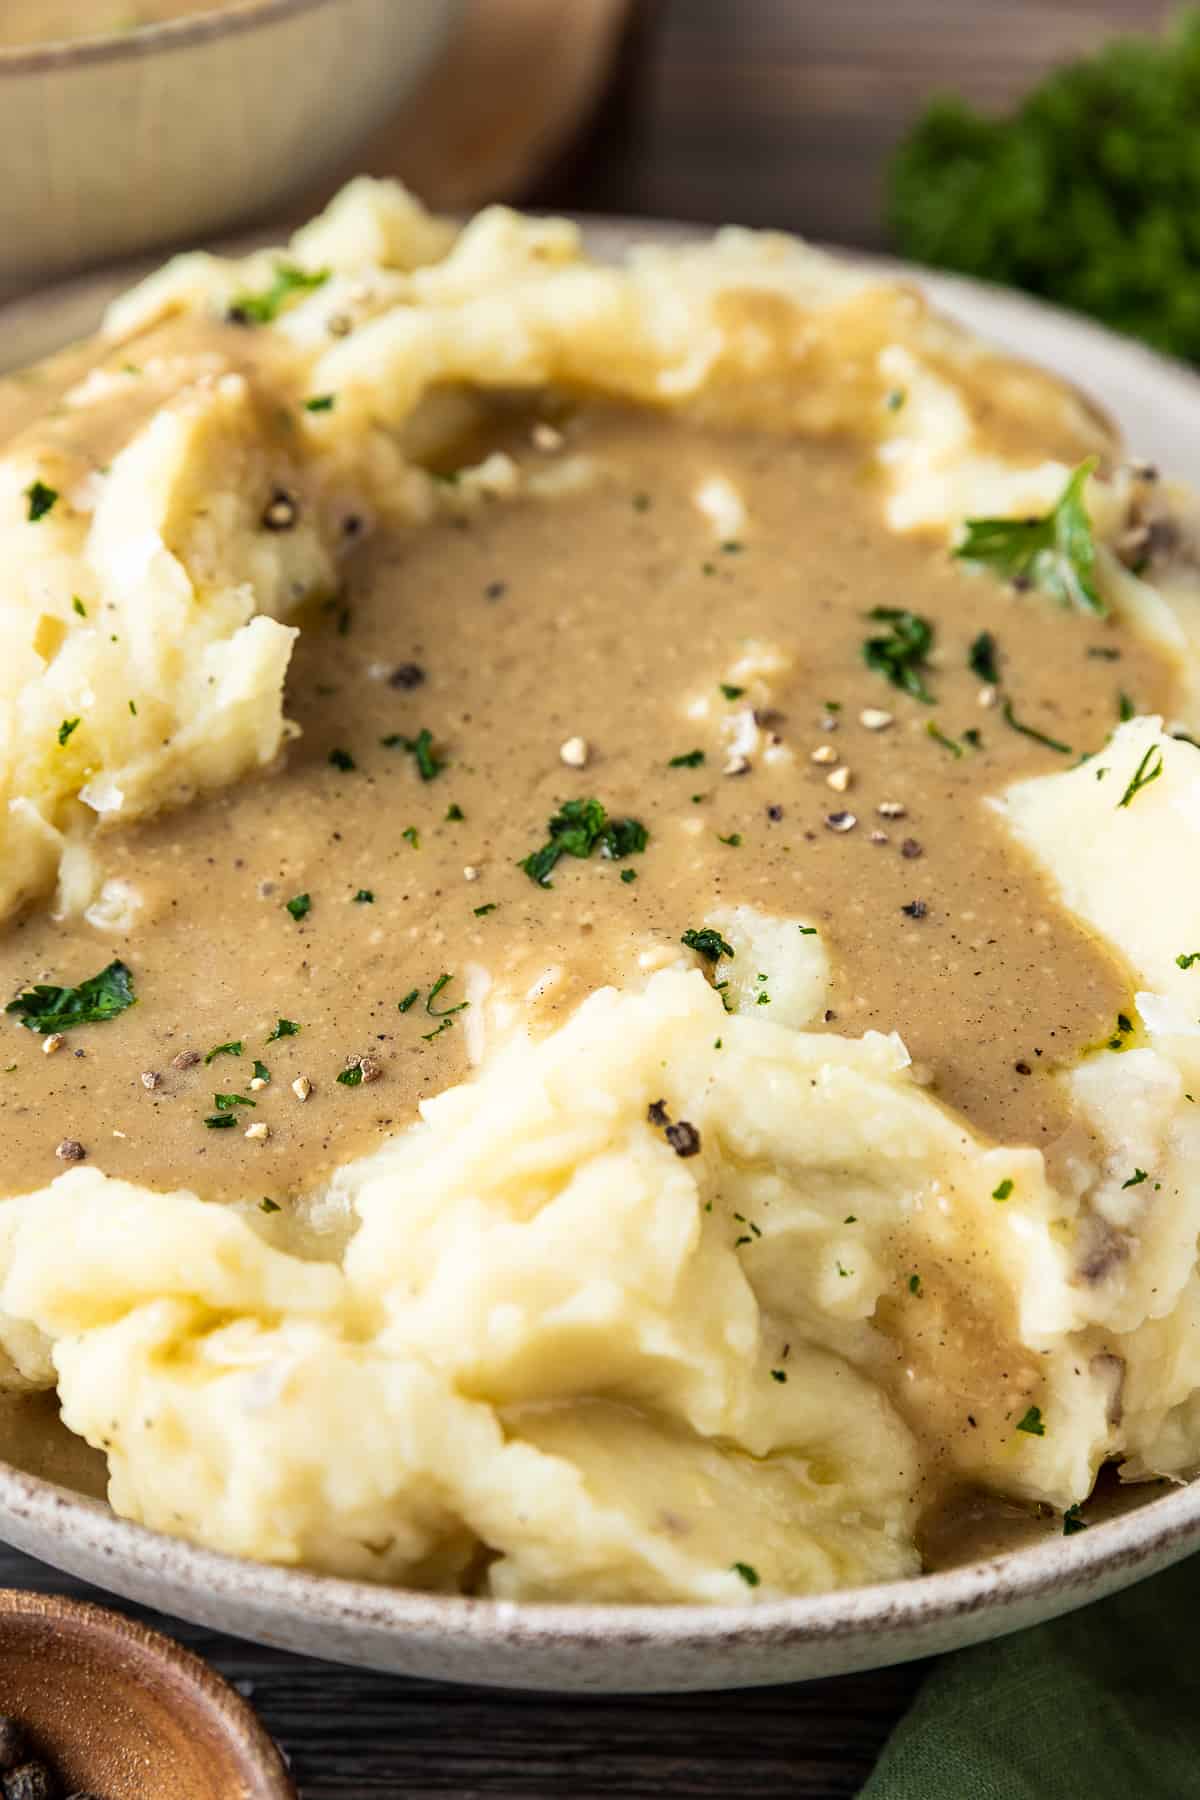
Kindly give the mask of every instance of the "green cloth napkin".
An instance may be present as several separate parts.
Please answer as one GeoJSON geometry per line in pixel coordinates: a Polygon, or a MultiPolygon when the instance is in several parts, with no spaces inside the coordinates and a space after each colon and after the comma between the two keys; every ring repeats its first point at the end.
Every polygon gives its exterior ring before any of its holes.
{"type": "Polygon", "coordinates": [[[1200,1627],[1200,1555],[1116,1596],[1039,1627],[946,1658],[937,1665],[890,1741],[859,1800],[1185,1800],[1200,1795],[1200,1659],[1194,1634],[1200,1627]]]}

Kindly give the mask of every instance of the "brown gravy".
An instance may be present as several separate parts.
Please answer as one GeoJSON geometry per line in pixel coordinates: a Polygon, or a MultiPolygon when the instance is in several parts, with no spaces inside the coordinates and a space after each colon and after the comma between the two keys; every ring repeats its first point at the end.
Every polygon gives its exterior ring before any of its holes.
{"type": "MultiPolygon", "coordinates": [[[[10,1020],[0,1059],[1,1191],[28,1192],[62,1171],[54,1147],[73,1137],[103,1171],[156,1186],[285,1200],[413,1118],[417,1102],[467,1074],[467,1014],[441,1014],[464,1000],[470,964],[519,995],[552,966],[561,972],[533,1007],[537,1027],[554,1025],[593,986],[634,976],[639,948],[674,945],[718,903],[745,903],[818,922],[835,964],[829,1030],[898,1029],[943,1099],[996,1139],[1050,1147],[1066,1124],[1050,1073],[1109,1035],[1130,994],[1121,970],[1059,907],[983,805],[985,795],[1102,746],[1126,692],[1141,710],[1169,709],[1172,674],[1157,654],[1115,623],[1092,620],[963,569],[938,545],[888,532],[861,447],[696,425],[592,406],[570,420],[568,448],[594,457],[600,477],[577,495],[493,503],[474,515],[379,540],[362,552],[343,599],[307,622],[290,671],[287,708],[304,730],[281,771],[178,815],[99,840],[104,873],[130,881],[144,901],[135,930],[120,937],[32,912],[0,938],[3,998],[35,980],[78,982],[118,955],[134,970],[139,1004],[112,1023],[76,1029],[55,1055],[10,1020]],[[795,760],[726,776],[719,719],[738,705],[719,690],[751,638],[779,647],[793,662],[771,685],[772,726],[795,760]],[[623,861],[563,859],[545,890],[518,867],[563,801],[591,796],[648,827],[646,852],[623,861]],[[908,607],[936,626],[927,706],[887,684],[861,657],[874,606],[908,607]],[[994,632],[1015,718],[1072,747],[1060,754],[1014,729],[981,696],[967,648],[983,629],[994,632]],[[719,548],[692,495],[714,473],[734,484],[750,513],[742,541],[719,548]],[[231,1128],[206,1128],[218,1091],[256,1099],[231,1128]],[[402,743],[425,729],[444,768],[427,781],[402,743]],[[375,1059],[381,1079],[350,1088],[335,1079],[352,1054],[375,1059]],[[590,746],[586,769],[565,766],[559,746],[578,735],[590,746]],[[231,1042],[243,1048],[181,1070],[174,1059],[231,1042]],[[697,695],[713,699],[712,717],[691,720],[684,708],[697,695]],[[892,713],[890,728],[864,728],[864,707],[892,713]],[[297,1022],[298,1034],[268,1042],[279,1017],[297,1022]],[[270,1086],[251,1092],[254,1059],[269,1068],[270,1086]],[[295,922],[284,903],[305,893],[312,908],[295,922]],[[845,792],[826,783],[835,766],[852,772],[845,792]],[[266,1142],[245,1140],[248,1121],[269,1125],[266,1142]],[[303,1104],[290,1087],[301,1076],[313,1084],[303,1104]],[[668,766],[697,749],[703,765],[668,766]]],[[[547,467],[522,428],[519,459],[547,467]]]]}

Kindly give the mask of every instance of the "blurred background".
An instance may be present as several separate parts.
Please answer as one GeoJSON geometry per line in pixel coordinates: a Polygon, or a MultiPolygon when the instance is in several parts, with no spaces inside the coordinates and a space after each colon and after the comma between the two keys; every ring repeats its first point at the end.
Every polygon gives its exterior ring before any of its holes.
{"type": "Polygon", "coordinates": [[[0,0],[0,297],[24,293],[49,280],[183,244],[216,243],[249,226],[280,233],[313,210],[354,170],[401,176],[434,207],[467,211],[489,201],[686,221],[779,226],[854,249],[881,250],[1040,293],[1192,361],[1200,360],[1200,15],[1157,0],[0,0]]]}

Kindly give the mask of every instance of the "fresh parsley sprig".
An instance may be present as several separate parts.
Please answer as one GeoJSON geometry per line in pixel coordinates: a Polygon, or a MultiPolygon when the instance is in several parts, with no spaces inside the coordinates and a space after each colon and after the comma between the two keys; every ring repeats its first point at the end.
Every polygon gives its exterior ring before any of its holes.
{"type": "Polygon", "coordinates": [[[641,822],[632,818],[610,819],[604,806],[595,798],[568,801],[547,823],[548,841],[519,862],[518,866],[540,887],[552,886],[549,877],[563,855],[586,859],[597,849],[603,857],[616,860],[644,851],[649,834],[641,822]]]}
{"type": "Polygon", "coordinates": [[[22,1025],[42,1035],[64,1030],[82,1024],[109,1021],[136,1003],[131,971],[121,960],[114,960],[103,971],[73,987],[39,983],[19,995],[5,1007],[6,1013],[18,1016],[22,1025]]]}
{"type": "Polygon", "coordinates": [[[974,518],[965,520],[965,536],[953,553],[957,558],[986,566],[1014,585],[1036,588],[1062,603],[1103,617],[1109,611],[1095,584],[1096,554],[1091,522],[1083,498],[1086,482],[1097,466],[1096,457],[1085,460],[1072,472],[1055,506],[1042,518],[974,518]]]}
{"type": "Polygon", "coordinates": [[[906,609],[877,606],[867,615],[871,620],[888,624],[889,632],[866,639],[862,646],[863,659],[868,667],[883,675],[895,687],[928,704],[933,704],[933,699],[922,678],[921,671],[933,642],[934,628],[928,621],[906,609]]]}

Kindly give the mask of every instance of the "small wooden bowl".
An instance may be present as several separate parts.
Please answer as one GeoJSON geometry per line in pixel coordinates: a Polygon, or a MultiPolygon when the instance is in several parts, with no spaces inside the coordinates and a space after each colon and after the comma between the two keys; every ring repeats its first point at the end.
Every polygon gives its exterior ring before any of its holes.
{"type": "Polygon", "coordinates": [[[245,1701],[203,1661],[163,1635],[99,1606],[36,1593],[0,1588],[0,1713],[13,1715],[27,1728],[33,1750],[53,1766],[69,1792],[78,1789],[112,1800],[295,1800],[295,1790],[278,1750],[245,1701]]]}

